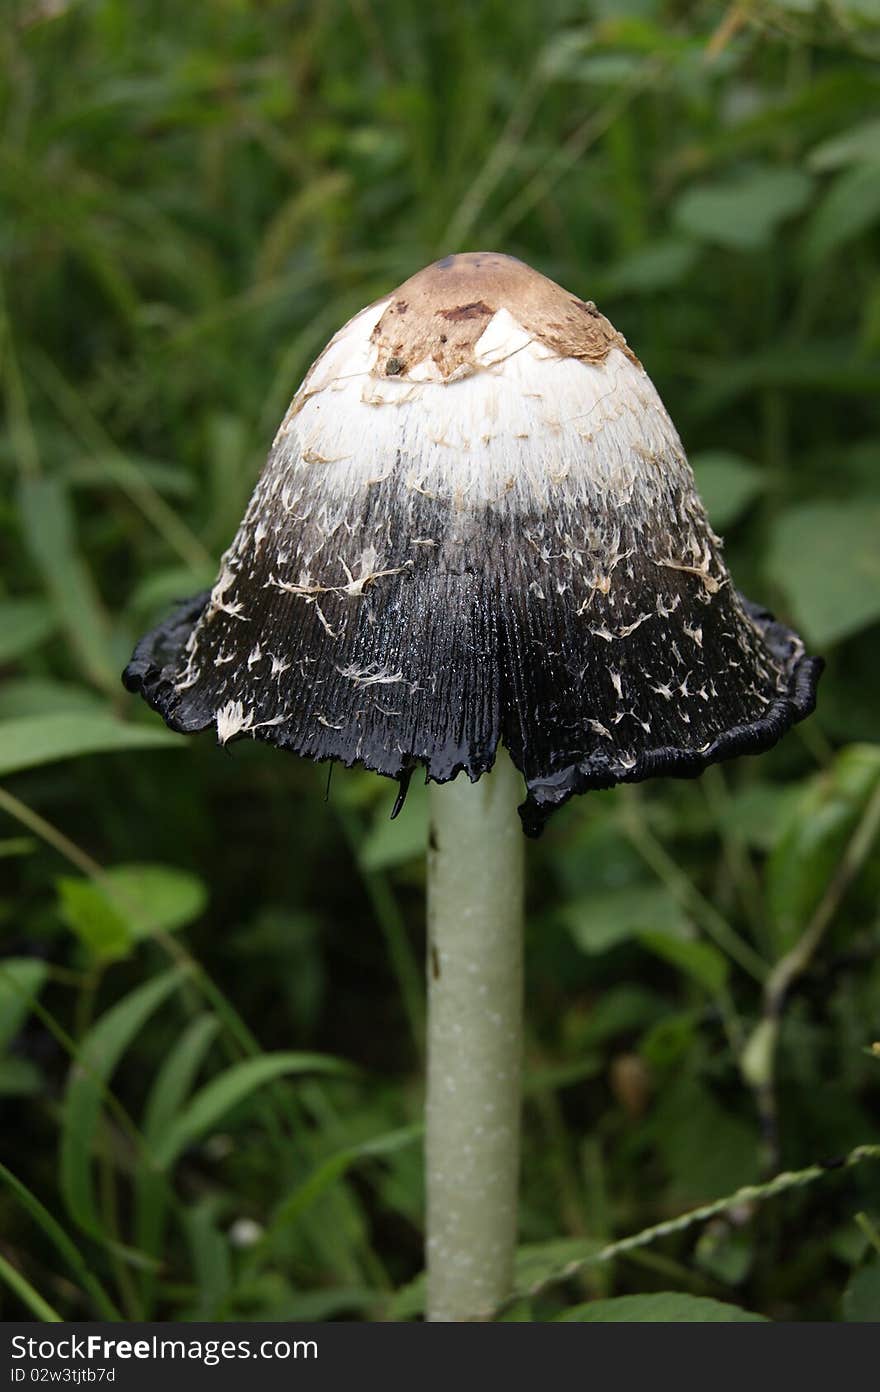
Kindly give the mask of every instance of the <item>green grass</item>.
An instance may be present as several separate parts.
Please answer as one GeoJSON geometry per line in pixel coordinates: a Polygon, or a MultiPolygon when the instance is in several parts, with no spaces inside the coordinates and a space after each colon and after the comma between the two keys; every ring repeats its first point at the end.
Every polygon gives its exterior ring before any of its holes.
{"type": "Polygon", "coordinates": [[[578,799],[529,850],[528,1043],[519,1300],[505,1318],[581,1318],[597,1298],[633,1297],[613,1318],[717,1318],[718,1301],[776,1320],[876,1319],[880,1171],[871,1151],[841,1169],[821,1166],[878,1139],[880,1004],[878,658],[880,491],[880,162],[877,117],[880,15],[868,4],[479,3],[215,3],[18,0],[0,35],[0,355],[3,578],[0,582],[0,1035],[0,1311],[7,1318],[412,1318],[421,1308],[421,790],[389,827],[394,787],[357,772],[327,774],[269,749],[168,738],[118,683],[135,638],[177,598],[205,585],[237,524],[276,425],[308,363],[343,319],[433,258],[457,249],[491,247],[518,255],[602,307],[645,362],[681,431],[739,586],[786,617],[828,661],[817,716],[769,755],[712,771],[696,784],[661,783],[578,799]],[[801,1177],[750,1192],[782,1170],[801,1177]]]}

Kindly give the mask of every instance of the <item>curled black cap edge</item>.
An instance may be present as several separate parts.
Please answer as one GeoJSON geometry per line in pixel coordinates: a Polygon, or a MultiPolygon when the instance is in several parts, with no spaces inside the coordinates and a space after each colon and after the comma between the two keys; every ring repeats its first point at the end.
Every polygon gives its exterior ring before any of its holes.
{"type": "MultiPolygon", "coordinates": [[[[746,612],[759,629],[771,650],[790,670],[789,693],[776,699],[761,719],[729,728],[702,751],[663,747],[643,752],[624,775],[612,766],[610,759],[597,751],[585,762],[569,764],[538,780],[527,780],[525,800],[518,809],[524,833],[531,838],[539,838],[551,814],[575,796],[594,790],[606,790],[620,783],[637,783],[654,777],[697,778],[709,765],[737,756],[765,752],[815,709],[817,685],[825,664],[821,657],[795,656],[802,648],[796,635],[765,609],[742,598],[746,612]]],[[[210,728],[210,720],[197,724],[184,721],[176,714],[172,667],[210,596],[207,590],[180,604],[166,620],[141,638],[121,678],[126,690],[140,695],[160,714],[170,728],[178,733],[195,734],[210,728]]],[[[430,759],[404,758],[393,765],[367,753],[351,757],[329,754],[315,762],[340,762],[346,767],[358,765],[399,782],[393,815],[400,813],[412,773],[420,763],[426,768],[426,780],[444,784],[464,771],[473,782],[493,767],[495,750],[469,751],[458,763],[438,776],[432,772],[430,759]]],[[[279,748],[299,753],[273,729],[254,731],[254,736],[279,748]]]]}

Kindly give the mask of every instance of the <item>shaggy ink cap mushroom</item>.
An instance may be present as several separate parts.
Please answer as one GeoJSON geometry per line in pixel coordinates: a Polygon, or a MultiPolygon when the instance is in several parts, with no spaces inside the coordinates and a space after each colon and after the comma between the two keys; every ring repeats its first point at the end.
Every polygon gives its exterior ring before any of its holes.
{"type": "Polygon", "coordinates": [[[491,768],[500,739],[526,780],[523,826],[531,835],[573,794],[657,775],[693,776],[717,759],[765,749],[813,709],[821,660],[807,657],[799,637],[734,590],[675,430],[649,377],[620,334],[600,312],[515,258],[472,252],[439,260],[351,319],[330,341],[295,395],[214,588],[184,605],[139,644],[124,677],[178,732],[214,728],[221,743],[249,734],[312,759],[359,763],[405,784],[419,764],[439,783],[465,771],[473,781],[491,768]]]}

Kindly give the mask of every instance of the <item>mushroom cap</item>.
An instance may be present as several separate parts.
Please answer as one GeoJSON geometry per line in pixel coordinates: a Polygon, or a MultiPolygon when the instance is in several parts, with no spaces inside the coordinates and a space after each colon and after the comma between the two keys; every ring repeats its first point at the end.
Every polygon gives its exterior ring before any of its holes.
{"type": "Polygon", "coordinates": [[[658,775],[695,776],[717,759],[765,749],[813,709],[821,659],[806,657],[798,636],[735,592],[678,436],[646,372],[616,330],[597,310],[511,256],[472,252],[437,261],[349,320],[318,358],[293,399],[214,588],[188,602],[140,642],[123,677],[179,732],[214,728],[221,743],[248,734],[310,758],[359,764],[405,783],[416,766],[441,783],[464,771],[474,780],[491,768],[500,739],[525,777],[524,830],[537,835],[550,812],[576,793],[658,775]]]}

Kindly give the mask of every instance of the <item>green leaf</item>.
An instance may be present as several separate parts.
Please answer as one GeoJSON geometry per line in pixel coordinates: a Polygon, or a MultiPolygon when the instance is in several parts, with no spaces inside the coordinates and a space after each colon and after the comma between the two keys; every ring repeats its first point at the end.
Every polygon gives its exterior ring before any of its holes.
{"type": "Polygon", "coordinates": [[[63,1107],[60,1164],[60,1187],[67,1210],[80,1226],[97,1236],[106,1236],[96,1208],[91,1169],[103,1099],[108,1081],[125,1051],[150,1017],[185,980],[185,973],[178,967],[148,981],[127,995],[100,1018],[83,1040],[70,1074],[63,1107]]]}
{"type": "Polygon", "coordinates": [[[576,1015],[578,1026],[575,1037],[579,1054],[617,1036],[646,1028],[669,1009],[662,997],[636,984],[621,984],[612,986],[599,996],[585,1016],[582,1006],[578,1005],[576,1015]]]}
{"type": "MultiPolygon", "coordinates": [[[[190,498],[196,486],[194,476],[179,465],[128,452],[124,455],[114,452],[95,451],[70,462],[63,475],[72,486],[83,486],[115,484],[128,479],[138,479],[147,483],[158,492],[177,498],[190,498]]],[[[190,583],[192,588],[192,576],[190,572],[190,583]]]]}
{"type": "Polygon", "coordinates": [[[720,450],[701,452],[690,459],[698,489],[713,527],[723,530],[739,519],[753,501],[766,488],[766,478],[762,470],[738,455],[720,450]]]}
{"type": "Polygon", "coordinates": [[[856,27],[863,24],[867,33],[876,34],[877,27],[880,22],[880,0],[840,0],[839,13],[856,27]]]}
{"type": "Polygon", "coordinates": [[[768,576],[787,594],[796,620],[805,636],[820,648],[857,632],[880,619],[880,502],[864,498],[841,502],[827,501],[794,505],[782,514],[772,531],[767,566],[768,576]]]}
{"type": "Polygon", "coordinates": [[[126,955],[137,942],[158,933],[176,931],[199,916],[207,903],[207,889],[196,875],[172,867],[133,864],[114,867],[106,871],[99,882],[64,876],[57,881],[62,917],[98,960],[107,961],[126,955]]]}
{"type": "Polygon", "coordinates": [[[848,1322],[863,1322],[880,1323],[880,1258],[875,1257],[852,1277],[845,1291],[842,1302],[844,1319],[848,1322]]]}
{"type": "Polygon", "coordinates": [[[417,1276],[395,1291],[389,1303],[385,1316],[388,1321],[400,1322],[412,1319],[421,1314],[425,1308],[427,1286],[425,1272],[420,1272],[417,1276]]]}
{"type": "Polygon", "coordinates": [[[178,868],[152,864],[131,864],[114,867],[105,873],[104,881],[115,903],[119,905],[130,918],[130,927],[136,939],[177,931],[200,917],[208,903],[208,891],[203,881],[195,874],[178,868]]]}
{"type": "Polygon", "coordinates": [[[799,344],[781,340],[753,353],[744,352],[720,361],[716,368],[707,371],[706,384],[696,390],[692,403],[692,412],[698,418],[713,415],[732,402],[770,386],[828,397],[873,397],[880,389],[880,360],[858,349],[851,339],[827,338],[799,344]]]}
{"type": "Polygon", "coordinates": [[[707,1226],[701,1234],[695,1246],[694,1258],[697,1265],[716,1279],[729,1286],[738,1286],[745,1280],[755,1261],[755,1239],[747,1232],[739,1231],[729,1224],[721,1223],[707,1226]]]}
{"type": "Polygon", "coordinates": [[[880,119],[872,119],[860,123],[846,131],[822,142],[811,151],[807,159],[808,166],[815,172],[822,173],[836,170],[851,164],[875,162],[880,145],[880,119]]]}
{"type": "Polygon", "coordinates": [[[831,768],[806,783],[772,852],[766,867],[766,899],[769,922],[778,953],[782,955],[796,942],[818,904],[838,864],[842,852],[880,781],[880,745],[850,745],[837,755],[831,768]]]}
{"type": "Polygon", "coordinates": [[[56,627],[56,618],[50,607],[40,599],[19,599],[0,602],[0,663],[6,663],[18,657],[46,640],[56,627]]]}
{"type": "Polygon", "coordinates": [[[0,688],[0,722],[10,719],[51,715],[89,714],[103,716],[107,713],[106,698],[92,689],[69,682],[58,682],[41,678],[23,676],[6,680],[0,688]]]}
{"type": "Polygon", "coordinates": [[[638,1052],[647,1064],[659,1070],[668,1071],[692,1054],[696,1043],[700,1020],[698,1011],[692,1009],[666,1013],[647,1030],[639,1041],[638,1052]]]}
{"type": "Polygon", "coordinates": [[[163,616],[183,600],[202,589],[210,589],[216,577],[216,572],[213,567],[196,571],[185,565],[153,571],[140,580],[129,598],[130,607],[135,613],[163,616]]]}
{"type": "Polygon", "coordinates": [[[801,795],[798,785],[754,782],[732,790],[717,814],[721,826],[746,844],[762,852],[769,852],[776,843],[801,795]]]}
{"type": "Polygon", "coordinates": [[[666,1323],[689,1322],[766,1322],[765,1317],[716,1300],[671,1291],[642,1295],[628,1295],[598,1300],[570,1308],[557,1318],[561,1321],[594,1322],[651,1322],[666,1323]]]}
{"type": "Polygon", "coordinates": [[[638,935],[642,945],[692,978],[711,994],[717,994],[724,988],[728,975],[728,961],[714,945],[706,942],[674,936],[660,932],[643,932],[638,935]]]}
{"type": "Polygon", "coordinates": [[[13,1056],[0,1059],[0,1096],[7,1097],[33,1096],[45,1088],[46,1082],[44,1075],[36,1065],[28,1059],[13,1056]]]}
{"type": "Polygon", "coordinates": [[[802,245],[805,263],[809,267],[814,267],[838,251],[847,243],[872,227],[880,217],[880,159],[873,164],[859,165],[844,171],[837,177],[810,218],[802,245]]]}
{"type": "Polygon", "coordinates": [[[61,877],[56,883],[59,913],[61,918],[97,961],[108,962],[126,955],[132,941],[125,919],[98,886],[83,878],[61,877]]]}
{"type": "Polygon", "coordinates": [[[377,812],[370,831],[360,846],[358,857],[362,870],[373,871],[393,867],[424,856],[428,834],[428,804],[427,789],[422,783],[414,783],[408,792],[406,802],[400,816],[391,821],[388,806],[384,804],[377,812]]]}
{"type": "Polygon", "coordinates": [[[658,886],[638,886],[599,892],[576,900],[562,910],[562,915],[574,941],[587,954],[600,954],[631,939],[642,931],[657,928],[674,932],[683,928],[685,920],[681,907],[668,891],[658,886]]]}
{"type": "Polygon", "coordinates": [[[798,15],[813,15],[819,7],[821,0],[774,0],[774,8],[778,11],[787,12],[798,15]]]}
{"type": "Polygon", "coordinates": [[[31,999],[38,997],[46,981],[48,970],[45,962],[34,958],[10,958],[0,959],[0,1052],[5,1050],[18,1033],[31,1008],[31,999]]]}
{"type": "Polygon", "coordinates": [[[86,676],[99,687],[115,694],[118,689],[117,665],[110,648],[108,627],[93,580],[77,549],[74,520],[66,488],[59,479],[45,476],[26,476],[20,482],[19,509],[23,534],[34,561],[41,573],[59,619],[86,676]]]}
{"type": "Polygon", "coordinates": [[[671,239],[657,241],[632,253],[615,265],[606,277],[605,294],[643,294],[675,287],[692,271],[701,250],[691,241],[671,239]]]}
{"type": "Polygon", "coordinates": [[[376,1318],[368,1313],[382,1307],[388,1295],[384,1290],[377,1290],[367,1287],[342,1287],[331,1289],[319,1289],[286,1293],[282,1308],[284,1321],[310,1323],[323,1322],[353,1311],[367,1312],[367,1319],[376,1318]]]}
{"type": "Polygon", "coordinates": [[[799,170],[784,168],[767,168],[753,171],[727,180],[704,184],[688,189],[679,197],[674,210],[674,220],[680,228],[702,240],[735,250],[755,250],[768,244],[779,226],[804,208],[811,194],[812,180],[799,170]]]}
{"type": "Polygon", "coordinates": [[[280,1077],[306,1073],[350,1075],[353,1070],[346,1062],[321,1054],[284,1052],[264,1055],[235,1064],[200,1090],[168,1129],[154,1151],[156,1162],[163,1168],[169,1168],[185,1148],[193,1143],[223,1117],[261,1087],[280,1077]]]}
{"type": "Polygon", "coordinates": [[[0,722],[0,777],[67,758],[94,753],[158,747],[182,747],[183,739],[156,725],[126,724],[109,716],[85,714],[65,714],[21,718],[0,722]]]}
{"type": "Polygon", "coordinates": [[[764,1017],[754,1026],[740,1050],[739,1063],[741,1073],[748,1085],[755,1090],[765,1088],[772,1082],[780,1029],[779,1021],[775,1018],[764,1017]]]}

